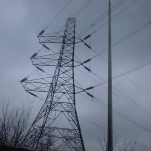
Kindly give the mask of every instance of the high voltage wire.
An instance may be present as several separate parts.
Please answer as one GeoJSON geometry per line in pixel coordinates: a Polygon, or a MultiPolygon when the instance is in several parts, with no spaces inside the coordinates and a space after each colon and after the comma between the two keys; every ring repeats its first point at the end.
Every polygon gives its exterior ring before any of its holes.
{"type": "MultiPolygon", "coordinates": [[[[118,90],[119,89],[113,88],[123,96],[127,98],[128,100],[132,102],[132,103],[128,102],[128,101],[117,94],[118,93],[113,92],[113,93],[125,101],[129,104],[131,105],[143,113],[150,117],[151,117],[151,113],[144,108],[142,107],[134,101],[128,97],[118,90]],[[132,104],[133,102],[135,104],[132,104]],[[136,105],[138,106],[135,106],[136,105]]],[[[88,89],[92,89],[99,86],[103,86],[106,90],[107,88],[104,86],[102,85],[105,83],[107,83],[107,81],[104,81],[101,77],[101,80],[104,82],[100,83],[94,79],[93,80],[97,82],[99,84],[89,87],[91,88],[83,89],[82,88],[81,92],[84,92],[88,89]]],[[[115,79],[119,77],[119,76],[115,77],[113,77],[113,79],[116,78],[115,79]]],[[[91,94],[86,93],[91,97],[93,97],[89,95],[91,94]]],[[[89,76],[91,79],[93,79],[91,77],[89,76]]],[[[79,83],[78,84],[82,87],[79,83]]],[[[133,68],[132,72],[134,70],[133,68]]],[[[123,75],[122,73],[121,76],[123,75]]],[[[146,64],[148,64],[147,62],[146,64]]],[[[143,67],[142,65],[141,67],[143,67]]],[[[80,93],[79,91],[78,93],[80,93]]],[[[150,63],[151,65],[151,62],[150,63]]],[[[137,68],[138,70],[138,67],[137,68]]]]}
{"type": "MultiPolygon", "coordinates": [[[[132,123],[135,125],[136,125],[141,128],[150,133],[151,133],[151,131],[138,123],[131,119],[127,117],[121,113],[114,109],[113,108],[113,113],[119,116],[132,123]]],[[[107,105],[106,104],[95,97],[91,95],[85,91],[87,95],[90,95],[89,96],[98,101],[102,103],[100,104],[99,102],[100,105],[107,109],[107,105]]],[[[123,98],[122,97],[122,99],[123,99],[123,98]]],[[[140,110],[140,109],[139,108],[139,110],[140,110]]]]}
{"type": "MultiPolygon", "coordinates": [[[[101,21],[106,17],[107,17],[108,13],[108,11],[106,12],[100,17],[90,25],[84,30],[79,34],[81,36],[93,27],[101,21]]],[[[111,9],[111,11],[114,11],[117,7],[121,5],[121,3],[124,3],[126,1],[124,0],[125,1],[122,0],[120,1],[114,5],[111,9]]]]}
{"type": "MultiPolygon", "coordinates": [[[[88,120],[80,116],[78,116],[79,118],[91,124],[104,130],[105,131],[107,131],[107,129],[97,124],[95,124],[95,123],[88,120]]],[[[146,146],[136,142],[129,139],[114,132],[113,131],[114,135],[116,135],[127,140],[131,142],[134,142],[139,145],[147,149],[150,149],[151,151],[151,148],[150,148],[146,146]]]]}
{"type": "MultiPolygon", "coordinates": [[[[134,107],[137,107],[138,109],[140,110],[139,108],[143,109],[142,111],[147,115],[151,117],[151,113],[147,110],[138,104],[135,101],[124,94],[120,91],[114,87],[114,90],[115,90],[118,92],[123,96],[125,97],[136,105],[138,105],[134,107]],[[147,112],[148,114],[146,114],[147,112]],[[138,108],[138,107],[140,107],[138,108]],[[138,106],[138,107],[137,107],[138,106]],[[144,111],[143,110],[144,110],[144,111]],[[145,111],[145,112],[144,111],[145,111]]],[[[128,102],[128,103],[134,106],[134,105],[128,102]]],[[[126,100],[122,98],[124,100],[127,102],[126,100]]],[[[119,96],[119,97],[121,97],[119,96]]]]}
{"type": "MultiPolygon", "coordinates": [[[[135,104],[133,104],[129,102],[125,99],[118,95],[114,92],[115,94],[116,95],[122,99],[136,108],[142,112],[146,114],[146,115],[151,117],[151,113],[144,108],[142,107],[134,101],[128,97],[118,90],[119,89],[114,88],[115,90],[119,92],[122,96],[124,96],[132,102],[135,104]],[[147,115],[146,113],[147,111],[147,115]],[[135,106],[136,105],[138,106],[135,106]]],[[[104,81],[101,77],[100,79],[104,82],[100,83],[94,79],[92,79],[98,83],[98,84],[94,86],[90,86],[92,87],[86,89],[82,89],[81,93],[82,92],[84,92],[84,91],[91,88],[92,89],[96,87],[101,85],[102,87],[104,83],[107,83],[107,81],[104,81]]],[[[93,73],[92,70],[91,72],[93,73]]],[[[89,77],[91,78],[90,75],[89,77]]],[[[104,87],[106,88],[105,85],[104,87]]]]}
{"type": "MultiPolygon", "coordinates": [[[[112,80],[114,80],[121,77],[133,72],[140,69],[145,67],[151,64],[151,61],[150,61],[146,63],[134,68],[130,70],[120,74],[112,78],[112,80]]],[[[105,83],[107,83],[107,81],[105,81],[92,71],[91,69],[87,68],[85,68],[87,67],[83,65],[83,63],[80,64],[87,70],[92,73],[94,74],[92,75],[94,75],[100,79],[104,81],[103,82],[96,85],[97,86],[99,86],[105,83]]],[[[104,59],[102,60],[106,60],[105,61],[107,60],[102,57],[102,56],[100,57],[104,59]]],[[[81,62],[78,58],[76,58],[80,61],[78,62],[81,62]]],[[[91,61],[91,59],[87,59],[90,61],[91,61]]]]}
{"type": "MultiPolygon", "coordinates": [[[[113,47],[124,41],[137,33],[150,25],[151,25],[151,22],[148,22],[148,23],[144,25],[138,29],[134,31],[128,35],[118,41],[111,46],[113,47]]],[[[108,48],[107,48],[102,51],[98,53],[90,46],[86,43],[83,41],[86,40],[88,36],[88,38],[92,35],[89,35],[85,37],[84,40],[81,41],[87,46],[85,47],[87,47],[95,53],[96,53],[96,55],[88,59],[90,60],[90,61],[99,56],[100,57],[102,57],[100,58],[106,61],[101,55],[102,54],[108,50],[108,48]]],[[[79,37],[81,36],[77,34],[79,37]]]]}
{"type": "MultiPolygon", "coordinates": [[[[111,20],[115,18],[125,11],[126,10],[131,6],[139,0],[135,0],[133,1],[129,4],[126,6],[116,14],[111,18],[111,20]]],[[[108,22],[107,20],[105,23],[104,23],[99,27],[90,34],[92,35],[105,26],[108,22]]],[[[86,30],[86,32],[87,32],[87,31],[86,30]]]]}
{"type": "Polygon", "coordinates": [[[120,77],[135,71],[139,69],[143,68],[151,64],[151,61],[148,62],[144,64],[134,68],[126,72],[121,74],[114,77],[113,79],[116,79],[120,77]]]}
{"type": "MultiPolygon", "coordinates": [[[[136,83],[130,79],[130,78],[125,75],[123,76],[127,79],[134,85],[138,88],[145,93],[150,97],[151,97],[151,95],[147,92],[141,87],[136,83]]],[[[118,70],[121,74],[122,72],[117,69],[117,72],[118,70]]],[[[137,81],[143,85],[139,80],[137,81]]],[[[135,80],[136,80],[136,79],[135,78],[135,80]]]]}
{"type": "MultiPolygon", "coordinates": [[[[97,24],[101,21],[106,17],[107,17],[108,13],[107,11],[106,13],[105,13],[94,22],[79,34],[81,36],[84,34],[97,24]]],[[[133,4],[139,0],[135,0],[133,1],[129,4],[116,14],[111,18],[114,19],[115,18],[127,9],[133,4]]],[[[118,2],[113,6],[111,11],[113,11],[125,2],[125,0],[124,1],[122,0],[118,2]]],[[[108,21],[106,22],[94,31],[92,31],[94,32],[89,35],[91,35],[95,33],[105,25],[109,22],[108,21]]]]}
{"type": "MultiPolygon", "coordinates": [[[[73,15],[71,17],[77,17],[81,12],[83,12],[83,10],[85,10],[87,6],[88,7],[91,3],[93,0],[89,0],[86,4],[84,4],[84,6],[82,6],[82,8],[79,9],[78,11],[73,15]]],[[[121,0],[114,5],[112,8],[112,11],[119,7],[122,3],[124,3],[126,0],[121,0]]],[[[106,15],[107,16],[108,15],[108,12],[105,13],[105,14],[103,14],[101,17],[98,18],[101,19],[99,22],[103,19],[102,17],[104,17],[104,15],[106,15]],[[101,18],[102,18],[102,19],[101,18]]],[[[92,26],[96,24],[99,23],[97,22],[98,19],[94,23],[89,26],[92,26]]],[[[64,26],[59,31],[61,31],[64,28],[64,26]]],[[[89,28],[87,27],[87,28],[89,28]]]]}
{"type": "MultiPolygon", "coordinates": [[[[133,120],[127,117],[118,111],[117,110],[113,109],[113,112],[115,114],[134,124],[134,125],[137,125],[137,126],[150,133],[151,133],[151,131],[143,126],[139,124],[133,120]]],[[[99,101],[99,103],[97,102],[96,103],[99,104],[100,106],[102,106],[107,109],[107,105],[103,102],[98,99],[94,97],[94,98],[96,101],[99,101]],[[101,105],[100,103],[102,103],[101,105]],[[102,104],[103,104],[103,105],[102,104]]],[[[84,96],[85,96],[85,95],[84,96]]]]}
{"type": "MultiPolygon", "coordinates": [[[[93,0],[90,0],[84,4],[76,13],[70,16],[71,17],[76,17],[81,13],[90,5],[93,0]]],[[[58,31],[62,31],[65,26],[64,26],[58,31]]]]}
{"type": "MultiPolygon", "coordinates": [[[[116,91],[118,91],[121,95],[125,97],[129,100],[135,104],[135,105],[132,106],[134,107],[142,112],[148,116],[150,116],[151,118],[151,113],[142,107],[134,101],[125,95],[117,89],[113,87],[116,91]],[[135,106],[136,104],[137,106],[138,107],[135,106]],[[147,115],[146,113],[147,111],[147,115]]],[[[124,73],[120,74],[120,76],[119,75],[112,78],[112,80],[116,79],[122,76],[129,73],[137,70],[151,64],[151,62],[150,62],[148,63],[147,63],[138,67],[134,68],[131,70],[124,73]]],[[[97,84],[91,87],[94,88],[99,86],[103,86],[106,90],[106,87],[102,85],[108,82],[106,81],[101,78],[100,79],[104,82],[99,83],[99,82],[95,80],[98,84],[97,84]]],[[[119,95],[114,92],[113,91],[114,94],[121,98],[128,103],[132,105],[132,104],[127,101],[123,98],[119,96],[119,95]]],[[[85,92],[86,89],[82,89],[81,92],[85,92]]],[[[91,72],[93,73],[92,70],[91,72]]],[[[90,75],[89,77],[91,78],[90,75]]]]}
{"type": "Polygon", "coordinates": [[[53,18],[48,24],[39,34],[40,35],[42,35],[49,26],[56,20],[59,16],[69,5],[73,0],[69,0],[65,5],[58,13],[57,15],[53,17],[53,18]]]}
{"type": "MultiPolygon", "coordinates": [[[[151,97],[151,95],[147,92],[141,87],[136,83],[130,79],[130,78],[125,75],[122,75],[127,79],[131,82],[131,83],[137,87],[142,91],[145,93],[150,97],[151,97]]],[[[122,73],[119,69],[112,65],[112,67],[116,70],[121,74],[122,74],[122,73]]],[[[105,58],[100,55],[99,57],[106,62],[108,61],[105,59],[105,58]]],[[[93,50],[95,53],[97,52],[93,50]]]]}
{"type": "MultiPolygon", "coordinates": [[[[148,65],[150,65],[151,62],[147,62],[149,63],[145,63],[145,64],[131,70],[132,71],[128,71],[125,73],[121,74],[116,77],[113,78],[115,79],[119,77],[124,76],[128,79],[128,81],[129,79],[131,83],[132,83],[145,93],[149,96],[151,97],[151,95],[148,93],[134,82],[127,77],[126,76],[126,74],[130,73],[128,72],[133,72],[134,69],[134,71],[139,69],[140,68],[144,67],[148,65]]],[[[127,36],[123,38],[114,44],[112,45],[114,46],[118,44],[127,39],[133,35],[137,33],[148,26],[149,25],[151,24],[150,22],[146,24],[140,28],[136,30],[127,36]]],[[[90,49],[95,53],[97,54],[92,58],[95,58],[98,56],[102,59],[107,62],[107,60],[101,56],[102,55],[98,53],[93,49],[89,46],[87,47],[90,49]]],[[[114,67],[119,73],[119,70],[115,67],[113,65],[113,69],[114,67]]],[[[91,58],[90,58],[91,61],[93,59],[91,58]]]]}
{"type": "MultiPolygon", "coordinates": [[[[127,79],[134,85],[138,88],[145,93],[150,97],[151,97],[151,95],[142,88],[136,83],[130,79],[130,78],[125,75],[122,75],[127,79]]],[[[122,72],[114,66],[112,67],[117,70],[121,75],[122,73],[122,72]]],[[[104,60],[105,60],[105,59],[104,58],[104,60]]],[[[106,61],[107,61],[107,60],[106,59],[106,61]]]]}
{"type": "MultiPolygon", "coordinates": [[[[136,30],[127,36],[123,38],[111,46],[114,46],[118,44],[127,39],[133,35],[137,33],[148,26],[149,25],[151,24],[150,22],[146,24],[140,28],[136,30]]],[[[102,57],[100,53],[98,53],[87,44],[84,42],[85,45],[91,50],[95,53],[97,54],[93,57],[88,60],[91,60],[97,57],[98,56],[102,59],[107,62],[107,60],[102,57]]],[[[151,95],[144,90],[135,83],[132,81],[127,77],[127,79],[128,79],[136,86],[145,93],[149,96],[151,97],[151,95]]],[[[115,68],[119,73],[119,70],[117,68],[113,66],[113,68],[115,68]]],[[[145,66],[151,63],[149,62],[146,64],[143,65],[145,66]]],[[[105,50],[107,50],[106,48],[105,50]]],[[[119,76],[121,76],[120,74],[119,76]]],[[[123,76],[125,76],[124,74],[123,76]]]]}
{"type": "MultiPolygon", "coordinates": [[[[130,104],[134,107],[148,116],[150,116],[151,118],[151,113],[146,110],[146,109],[142,107],[134,101],[122,93],[118,90],[118,92],[134,103],[136,104],[134,105],[123,98],[116,94],[117,96],[121,98],[125,101],[130,104]],[[138,106],[135,106],[136,105],[138,106]]],[[[137,70],[151,64],[151,62],[148,62],[140,66],[130,70],[131,71],[128,71],[117,76],[112,79],[116,79],[122,76],[125,76],[127,74],[137,70]]],[[[104,82],[103,82],[100,84],[95,85],[98,86],[104,84],[104,82]]],[[[143,92],[145,92],[144,89],[143,92]]],[[[93,88],[95,87],[94,85],[93,88]]],[[[142,91],[142,88],[141,89],[142,91]]],[[[116,90],[117,92],[117,89],[116,90]]]]}
{"type": "MultiPolygon", "coordinates": [[[[117,43],[112,44],[112,48],[113,47],[124,41],[137,33],[144,29],[150,25],[151,25],[151,22],[148,22],[148,23],[139,28],[133,32],[123,38],[116,42],[117,43]]],[[[99,56],[108,50],[108,48],[107,48],[102,51],[98,53],[96,53],[96,55],[90,58],[91,60],[99,56]]],[[[89,45],[84,42],[85,45],[90,49],[94,51],[89,45]]]]}
{"type": "Polygon", "coordinates": [[[79,14],[83,12],[92,2],[94,0],[89,0],[84,6],[75,13],[72,17],[76,18],[79,14]]]}
{"type": "Polygon", "coordinates": [[[149,26],[150,24],[151,26],[151,22],[148,22],[148,23],[144,25],[130,34],[125,37],[112,45],[113,48],[115,46],[127,39],[140,31],[145,28],[149,26]]]}
{"type": "MultiPolygon", "coordinates": [[[[115,114],[130,122],[130,123],[133,123],[135,125],[148,132],[151,133],[151,130],[148,129],[147,128],[136,122],[123,114],[120,112],[114,109],[113,109],[113,112],[115,114]]],[[[103,106],[104,108],[107,109],[107,104],[106,104],[100,100],[93,96],[93,98],[94,100],[99,101],[95,103],[99,104],[100,106],[103,106]],[[104,104],[102,105],[102,104],[104,104]],[[99,103],[98,103],[99,102],[99,103]],[[101,104],[100,103],[101,103],[101,104]]],[[[85,96],[85,95],[84,95],[85,96]]]]}

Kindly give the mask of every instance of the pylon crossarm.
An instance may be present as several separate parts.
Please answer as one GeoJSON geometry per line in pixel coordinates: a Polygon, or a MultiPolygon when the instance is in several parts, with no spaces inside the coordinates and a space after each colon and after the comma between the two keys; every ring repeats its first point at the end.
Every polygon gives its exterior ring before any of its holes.
{"type": "Polygon", "coordinates": [[[64,37],[56,36],[50,36],[52,37],[44,36],[40,36],[42,37],[37,37],[39,38],[39,42],[42,43],[62,43],[62,38],[64,37]]]}
{"type": "Polygon", "coordinates": [[[53,79],[49,77],[50,78],[46,77],[48,78],[37,79],[27,80],[23,82],[21,82],[25,90],[31,92],[33,91],[38,92],[48,92],[48,91],[50,87],[51,83],[46,81],[46,80],[51,79],[49,80],[53,79]]]}
{"type": "Polygon", "coordinates": [[[46,43],[62,43],[63,37],[63,36],[58,33],[54,33],[52,34],[42,35],[38,36],[39,42],[39,43],[43,43],[41,44],[46,43]]]}
{"type": "MultiPolygon", "coordinates": [[[[47,77],[43,78],[35,79],[30,80],[30,79],[23,80],[23,82],[21,82],[25,90],[26,91],[31,95],[35,96],[40,97],[40,93],[39,95],[35,92],[44,92],[44,93],[48,92],[51,84],[49,81],[51,81],[53,77],[47,77]]],[[[65,94],[65,93],[72,94],[73,94],[72,89],[70,89],[71,85],[71,83],[70,82],[72,78],[70,77],[69,79],[70,74],[68,74],[67,73],[67,72],[68,71],[69,72],[70,70],[69,68],[67,71],[65,71],[64,72],[59,74],[60,76],[63,75],[64,77],[60,83],[58,80],[58,83],[56,87],[56,93],[65,94]],[[64,74],[66,74],[66,78],[64,74]],[[66,88],[63,87],[65,86],[66,88]]],[[[75,94],[81,93],[86,91],[87,90],[93,89],[95,87],[91,87],[93,86],[83,89],[77,82],[77,85],[75,85],[75,94]]]]}
{"type": "Polygon", "coordinates": [[[36,57],[33,59],[32,60],[33,65],[37,67],[37,66],[41,67],[39,66],[56,66],[58,61],[58,59],[54,57],[56,57],[56,55],[48,55],[50,56],[45,57],[47,56],[42,57],[38,56],[40,57],[36,57]]]}
{"type": "MultiPolygon", "coordinates": [[[[38,65],[39,67],[42,66],[40,67],[47,66],[56,66],[58,61],[58,59],[54,57],[56,57],[56,55],[48,55],[47,57],[43,56],[39,56],[34,58],[35,59],[31,59],[33,64],[33,65],[37,67],[38,65]]],[[[76,65],[73,67],[76,67],[81,66],[81,62],[77,61],[75,61],[76,65]]],[[[67,59],[63,59],[61,60],[65,62],[66,60],[67,59]]],[[[69,66],[66,61],[67,66],[65,67],[69,67],[69,66]]]]}
{"type": "MultiPolygon", "coordinates": [[[[62,41],[64,37],[60,35],[56,35],[55,34],[51,35],[45,35],[39,36],[38,35],[39,43],[45,44],[43,43],[62,43],[62,41]]],[[[75,44],[85,41],[83,39],[76,37],[75,38],[75,44]]],[[[68,44],[72,43],[69,41],[65,43],[70,43],[68,44]]]]}

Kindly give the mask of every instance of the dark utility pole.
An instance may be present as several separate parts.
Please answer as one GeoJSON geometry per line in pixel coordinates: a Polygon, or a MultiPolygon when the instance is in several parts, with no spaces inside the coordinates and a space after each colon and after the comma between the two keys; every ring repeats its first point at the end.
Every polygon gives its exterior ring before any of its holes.
{"type": "Polygon", "coordinates": [[[110,1],[112,0],[109,0],[108,17],[108,151],[113,151],[113,126],[112,122],[113,124],[112,119],[112,62],[111,47],[111,3],[110,1]]]}

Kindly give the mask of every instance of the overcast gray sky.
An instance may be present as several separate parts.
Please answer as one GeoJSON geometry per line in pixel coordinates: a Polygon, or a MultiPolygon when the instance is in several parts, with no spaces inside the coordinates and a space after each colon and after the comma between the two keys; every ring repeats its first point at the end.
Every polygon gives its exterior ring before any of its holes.
{"type": "MultiPolygon", "coordinates": [[[[123,0],[124,2],[112,12],[112,16],[114,16],[119,12],[121,13],[116,17],[112,19],[112,44],[122,40],[119,44],[115,45],[112,49],[113,61],[113,78],[123,73],[127,72],[128,73],[113,80],[113,108],[125,116],[131,119],[134,123],[130,122],[116,114],[113,114],[114,125],[113,129],[115,133],[131,140],[135,140],[139,143],[151,149],[151,108],[151,69],[150,71],[151,54],[150,47],[151,49],[151,16],[151,0],[123,0]],[[126,10],[121,11],[133,1],[135,1],[126,10]],[[130,36],[124,39],[122,39],[130,34],[130,36]]],[[[32,103],[28,102],[34,100],[34,98],[26,93],[19,81],[37,69],[32,64],[30,57],[41,48],[37,36],[40,31],[44,29],[69,0],[1,0],[0,3],[0,59],[0,68],[1,72],[0,77],[0,103],[9,99],[14,104],[18,104],[22,103],[33,106],[33,112],[32,117],[34,118],[43,104],[42,100],[37,99],[32,103]]],[[[76,97],[78,115],[83,118],[102,127],[107,128],[107,109],[96,103],[101,101],[107,104],[107,85],[106,83],[89,92],[98,98],[98,102],[87,95],[78,94],[76,97]]],[[[102,79],[107,80],[107,51],[101,54],[104,59],[98,56],[86,65],[94,72],[90,73],[82,67],[75,68],[76,79],[84,88],[95,85],[102,82],[102,79]]],[[[76,18],[76,33],[79,34],[107,11],[108,7],[108,0],[93,0],[76,18]]],[[[107,47],[107,24],[98,30],[97,29],[107,21],[107,17],[106,17],[81,37],[83,38],[97,30],[86,42],[98,53],[106,49],[107,47]]],[[[80,122],[84,141],[87,151],[96,150],[99,148],[97,141],[98,137],[102,137],[106,132],[106,131],[79,118],[80,122]]],[[[87,0],[73,0],[70,4],[47,29],[45,33],[51,33],[59,31],[65,24],[68,17],[70,17],[75,14],[83,6],[89,1],[87,0]]],[[[83,43],[75,45],[75,54],[82,62],[96,55],[92,50],[89,50],[83,43]]],[[[52,50],[58,52],[61,45],[56,46],[52,45],[52,50]]],[[[111,0],[113,6],[120,0],[111,0]]],[[[52,75],[54,74],[50,71],[48,71],[52,75]]]]}

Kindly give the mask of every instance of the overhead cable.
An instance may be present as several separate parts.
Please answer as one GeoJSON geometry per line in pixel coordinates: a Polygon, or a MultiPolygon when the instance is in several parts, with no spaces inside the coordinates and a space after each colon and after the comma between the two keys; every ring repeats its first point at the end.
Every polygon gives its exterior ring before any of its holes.
{"type": "MultiPolygon", "coordinates": [[[[86,7],[88,7],[90,5],[93,0],[90,0],[84,4],[76,13],[70,16],[71,17],[77,17],[80,13],[84,12],[82,11],[86,9],[86,7]]],[[[64,27],[63,25],[63,27],[58,31],[62,31],[64,27]]]]}
{"type": "Polygon", "coordinates": [[[59,16],[69,5],[73,0],[69,0],[64,6],[58,13],[57,15],[53,17],[53,18],[48,24],[38,35],[42,35],[49,26],[56,20],[59,16]]]}
{"type": "MultiPolygon", "coordinates": [[[[128,101],[117,94],[118,93],[113,92],[113,93],[125,101],[129,104],[131,105],[142,112],[148,116],[150,116],[151,118],[151,113],[141,106],[131,99],[125,95],[117,89],[113,87],[113,90],[119,91],[117,92],[119,93],[123,96],[127,98],[128,100],[132,102],[132,103],[128,102],[128,101]],[[135,104],[132,104],[133,102],[135,104]],[[136,105],[138,106],[135,106],[136,105]]],[[[96,88],[94,87],[103,86],[106,90],[106,87],[102,85],[108,82],[106,81],[101,78],[100,79],[104,82],[99,83],[99,82],[94,79],[93,79],[89,76],[92,80],[96,81],[98,84],[97,84],[93,86],[91,86],[91,89],[96,88]]],[[[79,92],[76,93],[86,92],[87,89],[90,89],[88,88],[84,89],[80,89],[82,90],[79,92]]],[[[127,73],[127,74],[130,73],[128,70],[127,72],[123,73],[120,75],[122,76],[126,74],[127,73]]],[[[146,66],[144,65],[149,65],[149,63],[146,63],[146,64],[139,66],[143,68],[144,67],[146,66]]],[[[136,70],[134,69],[139,69],[141,68],[137,67],[135,68],[129,71],[132,71],[131,72],[134,71],[136,70]]],[[[120,77],[120,76],[115,76],[117,77],[113,77],[112,80],[113,80],[120,77]]],[[[91,96],[87,93],[90,97],[94,97],[92,96],[91,96]]],[[[91,72],[93,73],[92,70],[91,72]]],[[[82,87],[81,84],[80,86],[82,87]]],[[[151,62],[150,63],[151,65],[151,62]]],[[[95,76],[95,73],[94,74],[95,76]]]]}
{"type": "MultiPolygon", "coordinates": [[[[151,148],[148,148],[148,147],[137,142],[129,139],[125,137],[114,132],[113,131],[114,135],[115,135],[125,139],[131,142],[138,144],[138,145],[147,149],[151,150],[151,148]]],[[[104,130],[105,131],[107,131],[107,129],[101,126],[86,119],[80,116],[77,116],[84,121],[93,125],[104,130]]]]}
{"type": "MultiPolygon", "coordinates": [[[[133,32],[127,36],[123,38],[114,44],[112,45],[114,46],[125,40],[136,33],[145,28],[149,25],[150,25],[150,22],[146,24],[137,30],[133,32]]],[[[90,49],[91,48],[87,46],[88,44],[86,46],[91,50],[95,53],[97,54],[93,57],[88,60],[91,60],[97,57],[98,56],[106,62],[108,61],[103,57],[102,58],[101,54],[97,53],[93,48],[90,49]]],[[[138,87],[138,83],[137,85],[134,81],[131,80],[125,75],[122,76],[124,76],[129,80],[130,80],[131,83],[132,83],[142,91],[147,94],[147,95],[151,97],[151,95],[144,90],[144,89],[139,86],[138,87]]],[[[117,71],[121,73],[114,65],[113,68],[117,70],[117,71]]],[[[87,35],[86,37],[88,37],[87,35]]]]}
{"type": "MultiPolygon", "coordinates": [[[[116,42],[116,43],[112,44],[112,47],[116,46],[117,45],[120,43],[131,37],[132,36],[149,26],[149,25],[151,25],[151,22],[148,22],[148,23],[137,29],[128,35],[116,42]]],[[[108,48],[104,49],[104,50],[98,53],[96,53],[96,55],[91,58],[90,58],[91,60],[99,56],[108,50],[108,48]]],[[[90,48],[92,50],[92,48],[90,48]]],[[[87,46],[89,48],[89,47],[87,46]]],[[[85,43],[84,43],[85,44],[85,43]]],[[[87,44],[88,45],[88,44],[87,44]]],[[[93,51],[94,51],[94,50],[93,51]]]]}
{"type": "MultiPolygon", "coordinates": [[[[129,4],[126,6],[116,14],[110,19],[112,20],[118,16],[126,10],[131,6],[139,0],[135,0],[133,1],[129,4]]],[[[90,34],[92,35],[102,28],[109,23],[108,22],[107,20],[105,23],[104,23],[99,27],[90,34]]]]}
{"type": "MultiPolygon", "coordinates": [[[[95,126],[104,130],[105,131],[107,131],[107,129],[99,125],[84,118],[80,116],[77,116],[84,121],[86,121],[86,122],[91,124],[95,126]]],[[[137,144],[147,149],[150,149],[151,151],[151,148],[149,148],[146,146],[134,141],[129,139],[114,132],[113,131],[114,135],[116,135],[129,141],[137,144]]]]}
{"type": "MultiPolygon", "coordinates": [[[[101,21],[108,16],[108,11],[106,12],[100,17],[96,20],[84,30],[78,35],[82,36],[84,34],[97,24],[101,21]]],[[[120,0],[119,2],[114,5],[111,9],[111,11],[113,11],[117,8],[126,1],[124,0],[120,0]]]]}
{"type": "Polygon", "coordinates": [[[75,13],[72,17],[75,18],[83,11],[91,4],[93,0],[89,0],[84,6],[75,13]]]}
{"type": "MultiPolygon", "coordinates": [[[[133,120],[126,116],[120,112],[116,110],[113,108],[113,113],[119,116],[133,124],[148,132],[151,133],[151,129],[150,131],[149,129],[145,127],[133,120]]],[[[103,103],[103,107],[105,107],[107,109],[108,108],[106,103],[105,105],[105,103],[94,96],[93,95],[93,99],[99,102],[103,103]]],[[[86,94],[88,95],[87,92],[86,94]]],[[[102,106],[101,103],[100,105],[102,106]]]]}

